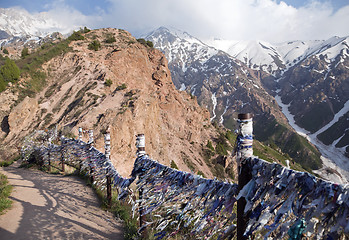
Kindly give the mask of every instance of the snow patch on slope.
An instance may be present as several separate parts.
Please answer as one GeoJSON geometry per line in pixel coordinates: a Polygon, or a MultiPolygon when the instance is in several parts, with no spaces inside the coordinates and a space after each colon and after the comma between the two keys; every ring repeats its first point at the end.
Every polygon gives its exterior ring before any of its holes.
{"type": "Polygon", "coordinates": [[[211,97],[211,98],[213,105],[213,111],[212,109],[213,115],[210,119],[211,122],[215,117],[216,119],[216,115],[215,111],[217,106],[217,102],[216,93],[213,93],[211,97]]]}
{"type": "MultiPolygon", "coordinates": [[[[311,134],[306,130],[300,127],[295,123],[294,116],[289,111],[289,107],[291,103],[287,105],[282,103],[281,97],[277,95],[275,98],[277,102],[282,109],[282,111],[288,120],[290,125],[294,128],[296,132],[302,136],[306,137],[309,141],[317,147],[322,155],[321,159],[322,159],[324,167],[323,169],[318,170],[317,173],[326,179],[337,182],[342,183],[349,183],[349,164],[348,159],[344,156],[343,152],[339,151],[334,145],[330,146],[327,146],[317,139],[317,135],[321,132],[326,130],[329,126],[327,125],[316,133],[315,134],[311,134]],[[335,170],[340,174],[339,178],[337,174],[326,172],[325,168],[330,168],[335,170]]],[[[349,110],[349,101],[347,101],[343,109],[336,114],[335,119],[338,119],[334,122],[338,121],[339,117],[343,115],[349,110]]]]}

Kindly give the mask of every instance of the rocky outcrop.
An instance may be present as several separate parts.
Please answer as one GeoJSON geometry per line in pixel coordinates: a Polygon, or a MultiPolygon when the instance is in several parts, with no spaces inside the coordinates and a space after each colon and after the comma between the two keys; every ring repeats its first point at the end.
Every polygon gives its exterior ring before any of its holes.
{"type": "MultiPolygon", "coordinates": [[[[166,59],[160,51],[143,45],[126,31],[115,29],[100,29],[84,34],[85,40],[73,41],[70,45],[72,50],[51,60],[42,66],[47,76],[47,86],[33,98],[26,98],[17,105],[12,101],[13,108],[4,109],[4,116],[8,116],[9,131],[7,135],[3,133],[3,141],[8,146],[19,145],[25,135],[34,130],[56,127],[64,134],[71,132],[77,136],[78,126],[87,129],[94,129],[96,147],[103,150],[103,133],[107,127],[111,132],[111,159],[119,172],[125,176],[130,173],[136,152],[135,141],[135,134],[144,133],[146,137],[146,151],[153,158],[167,165],[173,160],[180,169],[191,171],[200,171],[208,177],[212,177],[212,173],[207,166],[202,156],[202,149],[209,139],[216,137],[217,131],[210,125],[210,115],[208,111],[198,105],[195,99],[185,92],[177,91],[172,82],[166,59]],[[101,44],[99,51],[89,50],[88,45],[94,40],[98,40],[101,44]],[[106,43],[105,38],[112,36],[117,40],[113,43],[106,43]],[[106,84],[107,80],[113,84],[106,84]]],[[[88,140],[86,135],[83,140],[88,140]]]]}

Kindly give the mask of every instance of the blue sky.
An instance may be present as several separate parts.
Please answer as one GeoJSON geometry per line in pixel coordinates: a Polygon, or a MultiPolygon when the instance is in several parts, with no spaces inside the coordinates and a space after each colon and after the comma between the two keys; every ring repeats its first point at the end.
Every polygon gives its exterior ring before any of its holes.
{"type": "Polygon", "coordinates": [[[241,40],[261,40],[276,42],[295,40],[326,39],[334,35],[341,36],[349,36],[349,0],[175,0],[77,0],[0,0],[0,8],[19,7],[31,13],[47,12],[50,17],[69,28],[75,28],[79,26],[86,26],[90,28],[112,27],[126,29],[137,37],[151,31],[160,26],[169,26],[184,30],[195,36],[205,39],[216,37],[224,39],[241,40]]]}

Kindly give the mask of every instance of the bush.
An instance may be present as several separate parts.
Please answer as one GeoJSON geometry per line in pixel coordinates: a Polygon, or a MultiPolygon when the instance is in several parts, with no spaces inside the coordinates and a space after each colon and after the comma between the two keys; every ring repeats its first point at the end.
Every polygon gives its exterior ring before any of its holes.
{"type": "Polygon", "coordinates": [[[24,58],[29,55],[29,49],[25,47],[25,49],[24,47],[21,53],[21,57],[24,58]]]}
{"type": "Polygon", "coordinates": [[[155,47],[154,46],[153,42],[152,42],[148,40],[146,43],[148,47],[149,46],[151,48],[155,47]]]}
{"type": "Polygon", "coordinates": [[[2,174],[0,174],[0,210],[0,214],[2,214],[4,210],[11,207],[12,203],[13,202],[9,199],[8,198],[10,195],[12,190],[12,186],[10,185],[8,185],[8,181],[6,176],[2,174]]]}
{"type": "Polygon", "coordinates": [[[68,37],[68,40],[73,41],[84,40],[85,38],[81,33],[80,31],[74,31],[72,35],[68,37]]]}
{"type": "Polygon", "coordinates": [[[94,40],[88,45],[88,49],[91,50],[93,50],[98,51],[101,46],[100,42],[98,40],[94,40]]]}
{"type": "Polygon", "coordinates": [[[5,54],[9,54],[8,50],[5,48],[3,50],[4,55],[5,54]]]}
{"type": "Polygon", "coordinates": [[[5,64],[0,68],[0,73],[2,76],[4,81],[7,82],[14,82],[18,80],[20,76],[20,70],[13,60],[12,60],[8,58],[5,60],[5,64]]]}
{"type": "Polygon", "coordinates": [[[137,39],[137,41],[145,46],[152,48],[154,47],[153,43],[150,41],[146,41],[146,40],[142,38],[138,38],[140,39],[137,39]]]}
{"type": "Polygon", "coordinates": [[[176,164],[172,159],[171,162],[170,167],[174,169],[177,169],[178,171],[178,166],[176,164]]]}
{"type": "Polygon", "coordinates": [[[106,81],[104,83],[105,86],[110,87],[112,84],[113,83],[112,80],[108,79],[106,79],[106,81]]]}
{"type": "Polygon", "coordinates": [[[226,149],[224,145],[220,143],[219,142],[216,146],[216,150],[215,148],[217,154],[225,156],[228,154],[226,149]]]}
{"type": "Polygon", "coordinates": [[[84,29],[80,30],[80,32],[85,33],[87,33],[91,31],[92,30],[88,29],[85,25],[84,29]]]}
{"type": "Polygon", "coordinates": [[[114,36],[110,35],[108,35],[105,41],[107,43],[112,43],[116,42],[116,40],[114,36]]]}
{"type": "Polygon", "coordinates": [[[206,147],[213,151],[214,151],[214,148],[211,141],[209,139],[206,146],[206,147]]]}
{"type": "Polygon", "coordinates": [[[123,90],[127,88],[127,86],[124,82],[123,84],[118,86],[114,91],[118,91],[123,90]]]}

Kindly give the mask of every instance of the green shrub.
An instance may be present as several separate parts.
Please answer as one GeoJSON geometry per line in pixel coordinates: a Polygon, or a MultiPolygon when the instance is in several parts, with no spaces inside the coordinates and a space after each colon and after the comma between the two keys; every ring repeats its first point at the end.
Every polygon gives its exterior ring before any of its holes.
{"type": "Polygon", "coordinates": [[[4,81],[7,82],[14,82],[18,80],[20,76],[20,70],[13,60],[12,60],[8,58],[5,60],[5,64],[0,68],[0,73],[2,76],[4,81]]]}
{"type": "Polygon", "coordinates": [[[104,83],[105,86],[110,87],[112,84],[113,83],[112,80],[108,79],[106,79],[106,81],[104,83]]]}
{"type": "Polygon", "coordinates": [[[151,41],[147,40],[149,41],[144,40],[146,39],[141,38],[137,39],[137,41],[145,46],[152,48],[154,47],[153,43],[151,41]]]}
{"type": "Polygon", "coordinates": [[[213,151],[214,151],[214,148],[211,141],[209,139],[206,146],[206,147],[213,151]]]}
{"type": "Polygon", "coordinates": [[[231,131],[227,131],[225,135],[225,136],[229,142],[233,145],[235,144],[236,138],[237,137],[236,134],[235,134],[231,131]]]}
{"type": "Polygon", "coordinates": [[[4,55],[5,54],[9,54],[8,50],[5,48],[3,50],[4,55]]]}
{"type": "Polygon", "coordinates": [[[24,47],[21,53],[21,57],[24,58],[29,55],[29,49],[25,47],[25,49],[24,47]]]}
{"type": "Polygon", "coordinates": [[[68,40],[73,41],[84,40],[85,38],[81,33],[80,31],[74,31],[68,38],[68,40]]]}
{"type": "Polygon", "coordinates": [[[10,185],[8,185],[8,181],[6,176],[2,174],[0,174],[0,210],[0,214],[3,214],[4,210],[11,207],[12,203],[13,202],[9,199],[8,198],[10,195],[12,190],[12,186],[10,185]]]}
{"type": "Polygon", "coordinates": [[[154,46],[153,42],[152,42],[148,40],[149,41],[146,41],[147,46],[149,46],[151,48],[155,47],[154,46]]]}
{"type": "Polygon", "coordinates": [[[177,169],[178,171],[178,166],[176,164],[172,159],[171,162],[170,167],[174,169],[177,169]]]}
{"type": "Polygon", "coordinates": [[[225,156],[228,154],[227,151],[225,147],[222,143],[218,143],[216,146],[216,150],[215,148],[217,154],[225,156]]]}
{"type": "Polygon", "coordinates": [[[100,42],[98,40],[94,40],[88,45],[88,49],[91,50],[98,51],[101,46],[100,42]]]}
{"type": "Polygon", "coordinates": [[[120,85],[117,87],[116,88],[114,91],[118,91],[123,90],[127,88],[127,86],[124,82],[122,85],[120,85]]]}
{"type": "Polygon", "coordinates": [[[110,34],[109,34],[106,39],[105,42],[108,43],[112,43],[116,42],[116,40],[114,36],[110,34]]]}
{"type": "Polygon", "coordinates": [[[87,33],[91,31],[92,30],[88,29],[85,25],[84,29],[81,29],[80,32],[85,33],[87,33]]]}
{"type": "Polygon", "coordinates": [[[9,166],[14,162],[20,159],[21,157],[19,154],[18,156],[13,158],[6,161],[1,161],[0,163],[0,167],[5,167],[9,166]]]}

